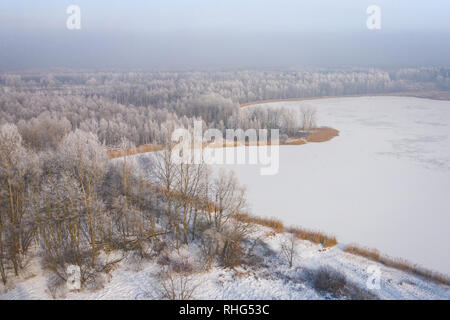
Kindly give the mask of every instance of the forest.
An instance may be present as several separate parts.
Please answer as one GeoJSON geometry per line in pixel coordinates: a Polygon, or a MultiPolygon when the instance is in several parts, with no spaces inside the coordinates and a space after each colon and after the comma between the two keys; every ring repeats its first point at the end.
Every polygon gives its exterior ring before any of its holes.
{"type": "Polygon", "coordinates": [[[69,132],[78,129],[95,134],[101,143],[108,147],[119,146],[123,138],[137,145],[165,142],[171,131],[177,127],[190,128],[194,119],[204,120],[204,128],[215,128],[222,130],[229,128],[263,128],[280,129],[280,134],[289,134],[286,128],[294,125],[288,121],[293,118],[285,111],[253,111],[245,117],[240,116],[238,105],[258,100],[393,93],[433,91],[447,91],[450,87],[450,69],[441,67],[427,68],[386,70],[370,69],[316,70],[257,71],[253,70],[222,71],[148,72],[83,72],[65,71],[24,73],[18,74],[7,73],[0,75],[0,124],[11,123],[16,124],[26,144],[36,150],[44,149],[69,132]]]}

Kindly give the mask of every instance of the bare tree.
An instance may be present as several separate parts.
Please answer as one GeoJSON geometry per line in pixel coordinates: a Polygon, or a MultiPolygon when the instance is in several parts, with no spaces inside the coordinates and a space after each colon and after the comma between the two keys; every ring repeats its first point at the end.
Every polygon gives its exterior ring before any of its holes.
{"type": "Polygon", "coordinates": [[[172,160],[174,150],[172,145],[169,142],[162,151],[155,153],[151,160],[151,165],[152,169],[150,178],[159,190],[157,191],[161,192],[165,199],[167,204],[167,211],[168,219],[167,228],[175,229],[175,216],[173,212],[173,207],[174,195],[173,191],[177,172],[176,164],[172,160]]]}
{"type": "Polygon", "coordinates": [[[87,264],[85,259],[89,259],[89,239],[83,232],[83,212],[84,208],[83,204],[81,191],[77,180],[61,172],[59,175],[47,175],[42,183],[40,188],[41,192],[40,207],[38,217],[39,231],[41,243],[44,250],[44,265],[51,270],[62,279],[66,280],[65,270],[68,265],[76,265],[80,267],[81,273],[81,280],[85,281],[86,270],[87,264]]]}
{"type": "Polygon", "coordinates": [[[121,142],[119,147],[121,152],[123,156],[122,159],[122,183],[124,190],[126,196],[128,189],[128,179],[131,174],[133,170],[133,166],[130,162],[128,158],[128,154],[131,150],[135,148],[135,145],[125,137],[122,137],[121,142]]]}
{"type": "Polygon", "coordinates": [[[72,177],[78,181],[80,188],[85,209],[85,218],[87,222],[87,231],[90,239],[92,264],[94,267],[97,254],[97,230],[103,226],[100,222],[104,212],[100,211],[98,207],[101,201],[97,196],[97,190],[101,184],[105,174],[107,166],[107,157],[105,148],[99,142],[95,135],[77,129],[75,132],[71,132],[63,141],[59,151],[62,157],[65,166],[72,177]]]}
{"type": "Polygon", "coordinates": [[[35,154],[25,149],[22,145],[22,139],[15,125],[6,124],[0,127],[0,243],[0,272],[2,276],[3,282],[6,282],[6,264],[12,263],[15,275],[18,276],[21,267],[22,258],[26,253],[31,242],[34,236],[35,228],[30,204],[36,190],[36,185],[39,168],[39,160],[35,154]]]}
{"type": "Polygon", "coordinates": [[[158,298],[172,300],[189,300],[194,298],[194,293],[198,286],[190,275],[186,273],[180,273],[176,272],[169,267],[163,267],[161,271],[157,275],[157,286],[156,290],[159,295],[158,298]]]}
{"type": "Polygon", "coordinates": [[[227,174],[224,170],[221,170],[211,186],[210,191],[210,196],[212,208],[211,213],[209,216],[210,221],[219,232],[225,224],[232,218],[243,211],[246,206],[246,191],[244,187],[239,186],[237,178],[233,171],[231,171],[227,174]]]}
{"type": "Polygon", "coordinates": [[[183,241],[186,245],[188,242],[188,232],[191,225],[191,221],[198,211],[202,209],[202,200],[201,198],[204,193],[203,191],[206,185],[206,165],[204,164],[181,163],[177,165],[177,176],[176,183],[177,187],[176,189],[177,197],[176,195],[177,202],[181,208],[181,221],[183,228],[183,241]]]}
{"type": "Polygon", "coordinates": [[[307,132],[316,127],[316,109],[310,106],[305,106],[301,108],[302,123],[302,127],[303,131],[307,132]]]}
{"type": "Polygon", "coordinates": [[[224,264],[228,266],[233,266],[240,263],[240,259],[244,253],[241,247],[241,243],[247,234],[248,231],[247,224],[242,222],[237,219],[237,215],[246,208],[245,189],[239,185],[234,172],[225,173],[222,169],[212,183],[209,189],[209,204],[207,212],[205,212],[207,228],[204,231],[202,240],[204,254],[211,259],[213,256],[219,256],[224,264]]]}
{"type": "Polygon", "coordinates": [[[283,241],[281,244],[281,253],[288,263],[290,268],[292,268],[294,259],[295,259],[296,254],[297,240],[295,234],[291,234],[288,239],[283,241]]]}

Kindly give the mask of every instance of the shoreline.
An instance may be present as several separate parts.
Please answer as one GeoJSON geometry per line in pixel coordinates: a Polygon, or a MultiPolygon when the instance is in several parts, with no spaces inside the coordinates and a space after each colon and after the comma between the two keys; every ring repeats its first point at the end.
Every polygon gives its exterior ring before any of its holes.
{"type": "MultiPolygon", "coordinates": [[[[328,141],[339,135],[339,131],[333,128],[327,127],[319,127],[311,131],[306,138],[292,137],[285,141],[278,144],[280,146],[295,146],[304,145],[310,143],[319,143],[328,141]]],[[[133,155],[160,151],[164,149],[163,145],[155,144],[146,144],[126,151],[125,154],[122,150],[116,149],[108,150],[107,152],[109,159],[115,159],[133,155]]],[[[260,142],[252,143],[246,142],[243,144],[239,142],[232,142],[224,140],[221,146],[213,143],[208,144],[204,142],[202,148],[217,148],[238,147],[243,146],[247,147],[254,146],[262,146],[271,145],[271,142],[260,142]]]]}
{"type": "Polygon", "coordinates": [[[425,99],[445,101],[450,101],[450,92],[446,91],[425,91],[421,92],[403,92],[381,93],[350,95],[326,96],[295,98],[273,99],[253,101],[240,104],[240,108],[256,105],[272,103],[283,102],[296,102],[318,100],[322,99],[345,98],[370,97],[394,96],[401,97],[411,97],[425,99]]]}

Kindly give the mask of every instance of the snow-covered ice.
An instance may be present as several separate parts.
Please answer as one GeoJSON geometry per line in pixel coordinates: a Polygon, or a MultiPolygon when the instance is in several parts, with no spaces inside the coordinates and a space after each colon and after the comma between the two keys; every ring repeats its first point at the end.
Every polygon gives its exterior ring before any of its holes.
{"type": "Polygon", "coordinates": [[[252,213],[263,216],[280,218],[287,225],[292,224],[323,231],[336,235],[341,243],[354,243],[379,249],[383,253],[401,258],[450,275],[450,102],[401,97],[359,97],[355,98],[337,98],[298,102],[280,102],[252,106],[252,108],[273,108],[284,107],[299,110],[303,104],[316,107],[319,126],[329,126],[341,131],[339,136],[325,143],[311,143],[300,146],[280,146],[280,169],[278,174],[273,176],[260,176],[258,165],[229,165],[237,174],[241,183],[247,185],[252,213]]]}

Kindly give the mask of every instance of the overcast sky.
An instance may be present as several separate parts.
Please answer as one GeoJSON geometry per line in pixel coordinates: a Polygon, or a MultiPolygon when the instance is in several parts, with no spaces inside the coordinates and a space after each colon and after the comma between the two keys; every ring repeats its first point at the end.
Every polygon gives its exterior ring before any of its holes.
{"type": "Polygon", "coordinates": [[[221,67],[314,66],[343,66],[450,65],[450,0],[312,0],[308,1],[292,0],[52,0],[0,0],[0,70],[58,67],[113,68],[172,68],[221,67]],[[381,7],[381,30],[368,30],[366,26],[366,8],[373,3],[381,7]],[[66,28],[67,8],[71,3],[81,7],[81,30],[71,31],[66,28]]]}

